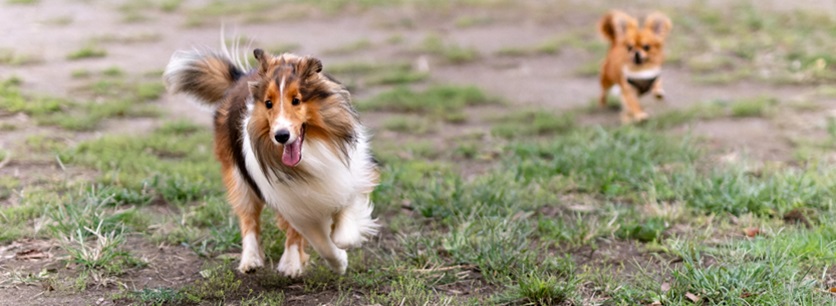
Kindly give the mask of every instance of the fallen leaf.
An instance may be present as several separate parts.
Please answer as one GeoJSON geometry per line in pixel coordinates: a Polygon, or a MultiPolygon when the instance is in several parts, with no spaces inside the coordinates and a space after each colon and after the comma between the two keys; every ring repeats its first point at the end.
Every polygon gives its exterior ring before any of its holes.
{"type": "Polygon", "coordinates": [[[696,303],[700,301],[700,298],[697,296],[689,292],[685,294],[686,298],[687,298],[693,302],[696,303]]]}
{"type": "Polygon", "coordinates": [[[760,234],[760,232],[759,228],[755,227],[749,227],[744,230],[745,235],[748,237],[752,238],[760,234]]]}
{"type": "Polygon", "coordinates": [[[661,291],[664,293],[668,292],[671,288],[671,285],[669,283],[665,282],[666,283],[662,283],[661,287],[661,291]]]}
{"type": "Polygon", "coordinates": [[[827,290],[831,293],[832,293],[836,294],[836,287],[832,287],[827,290]]]}
{"type": "Polygon", "coordinates": [[[659,301],[654,301],[654,302],[648,305],[649,306],[662,306],[662,303],[659,301]]]}

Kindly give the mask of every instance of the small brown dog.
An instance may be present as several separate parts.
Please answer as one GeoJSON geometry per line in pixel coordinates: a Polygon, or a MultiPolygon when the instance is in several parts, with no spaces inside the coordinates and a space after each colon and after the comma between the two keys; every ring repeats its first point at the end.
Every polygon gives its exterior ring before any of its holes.
{"type": "Polygon", "coordinates": [[[664,57],[663,47],[665,39],[671,31],[672,24],[669,18],[663,14],[658,12],[651,13],[645,18],[644,25],[640,28],[637,20],[621,11],[613,10],[606,14],[600,21],[598,25],[599,31],[612,44],[602,67],[600,77],[602,92],[600,99],[600,105],[605,108],[609,90],[615,85],[619,85],[621,90],[622,110],[621,118],[623,123],[631,123],[644,121],[649,117],[642,109],[638,98],[651,90],[658,100],[664,98],[664,92],[660,75],[664,57]]]}

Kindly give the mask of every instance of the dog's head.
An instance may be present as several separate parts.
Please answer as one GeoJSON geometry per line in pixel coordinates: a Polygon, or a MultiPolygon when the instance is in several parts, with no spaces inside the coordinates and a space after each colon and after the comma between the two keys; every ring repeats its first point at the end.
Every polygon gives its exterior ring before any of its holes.
{"type": "Polygon", "coordinates": [[[260,134],[271,139],[276,145],[280,145],[282,149],[282,163],[287,166],[295,166],[301,161],[302,147],[306,132],[306,125],[315,114],[316,108],[315,101],[317,97],[307,94],[306,90],[317,84],[321,77],[319,73],[322,69],[322,64],[320,60],[312,57],[301,57],[287,53],[277,57],[266,53],[260,49],[254,49],[254,55],[258,63],[258,80],[249,82],[249,88],[252,95],[252,122],[255,122],[260,134]]]}
{"type": "Polygon", "coordinates": [[[655,12],[648,15],[645,19],[642,27],[639,27],[638,22],[633,18],[625,14],[615,15],[616,33],[616,43],[628,53],[624,64],[633,70],[639,70],[657,67],[661,65],[664,59],[664,54],[663,49],[664,43],[672,28],[672,24],[669,18],[660,12],[655,12]]]}

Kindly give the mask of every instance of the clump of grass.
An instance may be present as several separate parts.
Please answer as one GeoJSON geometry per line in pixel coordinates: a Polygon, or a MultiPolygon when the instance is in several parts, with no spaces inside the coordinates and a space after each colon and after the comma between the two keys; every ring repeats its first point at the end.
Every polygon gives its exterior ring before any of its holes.
{"type": "Polygon", "coordinates": [[[542,110],[524,110],[514,112],[498,119],[492,130],[493,135],[509,139],[524,136],[542,136],[565,132],[575,127],[576,125],[574,117],[572,113],[565,113],[561,115],[556,115],[550,112],[542,110]]]}
{"type": "Polygon", "coordinates": [[[349,43],[343,46],[335,47],[337,48],[328,49],[324,51],[325,54],[336,55],[342,55],[349,54],[371,49],[373,46],[372,42],[366,39],[362,39],[357,41],[349,43]]]}
{"type": "Polygon", "coordinates": [[[204,129],[192,128],[193,124],[182,122],[170,122],[147,136],[138,137],[106,136],[96,140],[82,143],[76,147],[61,154],[62,160],[69,164],[75,164],[92,167],[102,172],[100,180],[104,183],[134,190],[142,190],[150,187],[167,201],[184,202],[202,198],[207,195],[221,194],[218,186],[220,179],[215,162],[211,156],[211,132],[204,129]]]}
{"type": "Polygon", "coordinates": [[[777,99],[766,97],[755,97],[757,98],[746,99],[730,104],[731,114],[734,117],[760,117],[766,115],[771,107],[778,103],[777,99]]]}
{"type": "Polygon", "coordinates": [[[351,79],[357,78],[367,85],[395,85],[413,83],[423,81],[429,77],[429,73],[415,71],[409,63],[387,63],[383,64],[379,63],[361,62],[351,62],[342,64],[330,65],[324,69],[328,72],[351,79]]]}
{"type": "Polygon", "coordinates": [[[478,50],[472,48],[460,46],[456,44],[446,44],[439,36],[431,35],[426,37],[418,51],[424,52],[441,57],[443,59],[447,62],[453,64],[463,64],[477,60],[480,56],[478,50]]]}
{"type": "Polygon", "coordinates": [[[400,112],[431,114],[446,119],[453,115],[460,114],[466,106],[491,105],[501,104],[501,100],[487,95],[476,87],[434,86],[421,92],[417,92],[405,87],[400,87],[380,94],[365,101],[361,101],[358,105],[361,109],[400,112]]]}
{"type": "Polygon", "coordinates": [[[393,116],[384,121],[383,127],[388,130],[407,134],[420,135],[430,133],[434,131],[434,126],[432,122],[425,118],[418,118],[411,116],[393,116]]]}
{"type": "Polygon", "coordinates": [[[108,54],[106,50],[92,45],[88,45],[79,49],[68,54],[66,58],[69,60],[76,60],[92,58],[99,58],[104,57],[108,54]]]}
{"type": "Polygon", "coordinates": [[[11,4],[32,5],[39,3],[39,0],[6,0],[6,3],[11,4]]]}
{"type": "Polygon", "coordinates": [[[0,49],[0,64],[7,65],[15,66],[19,66],[35,64],[39,63],[43,61],[43,59],[35,56],[34,55],[22,54],[13,50],[7,49],[0,49]]]}

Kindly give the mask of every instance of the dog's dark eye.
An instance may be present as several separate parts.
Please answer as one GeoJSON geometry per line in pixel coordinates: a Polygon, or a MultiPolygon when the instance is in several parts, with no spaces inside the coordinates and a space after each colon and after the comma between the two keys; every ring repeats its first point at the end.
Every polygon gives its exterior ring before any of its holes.
{"type": "Polygon", "coordinates": [[[645,51],[649,51],[650,47],[650,45],[644,45],[643,48],[645,51]]]}
{"type": "Polygon", "coordinates": [[[300,104],[300,100],[297,98],[293,98],[292,103],[293,106],[298,105],[300,104]]]}
{"type": "Polygon", "coordinates": [[[273,106],[273,104],[271,100],[267,100],[265,103],[265,106],[268,108],[266,109],[271,109],[273,106]]]}
{"type": "Polygon", "coordinates": [[[631,45],[627,45],[627,49],[628,51],[632,51],[633,50],[633,46],[631,45]]]}

